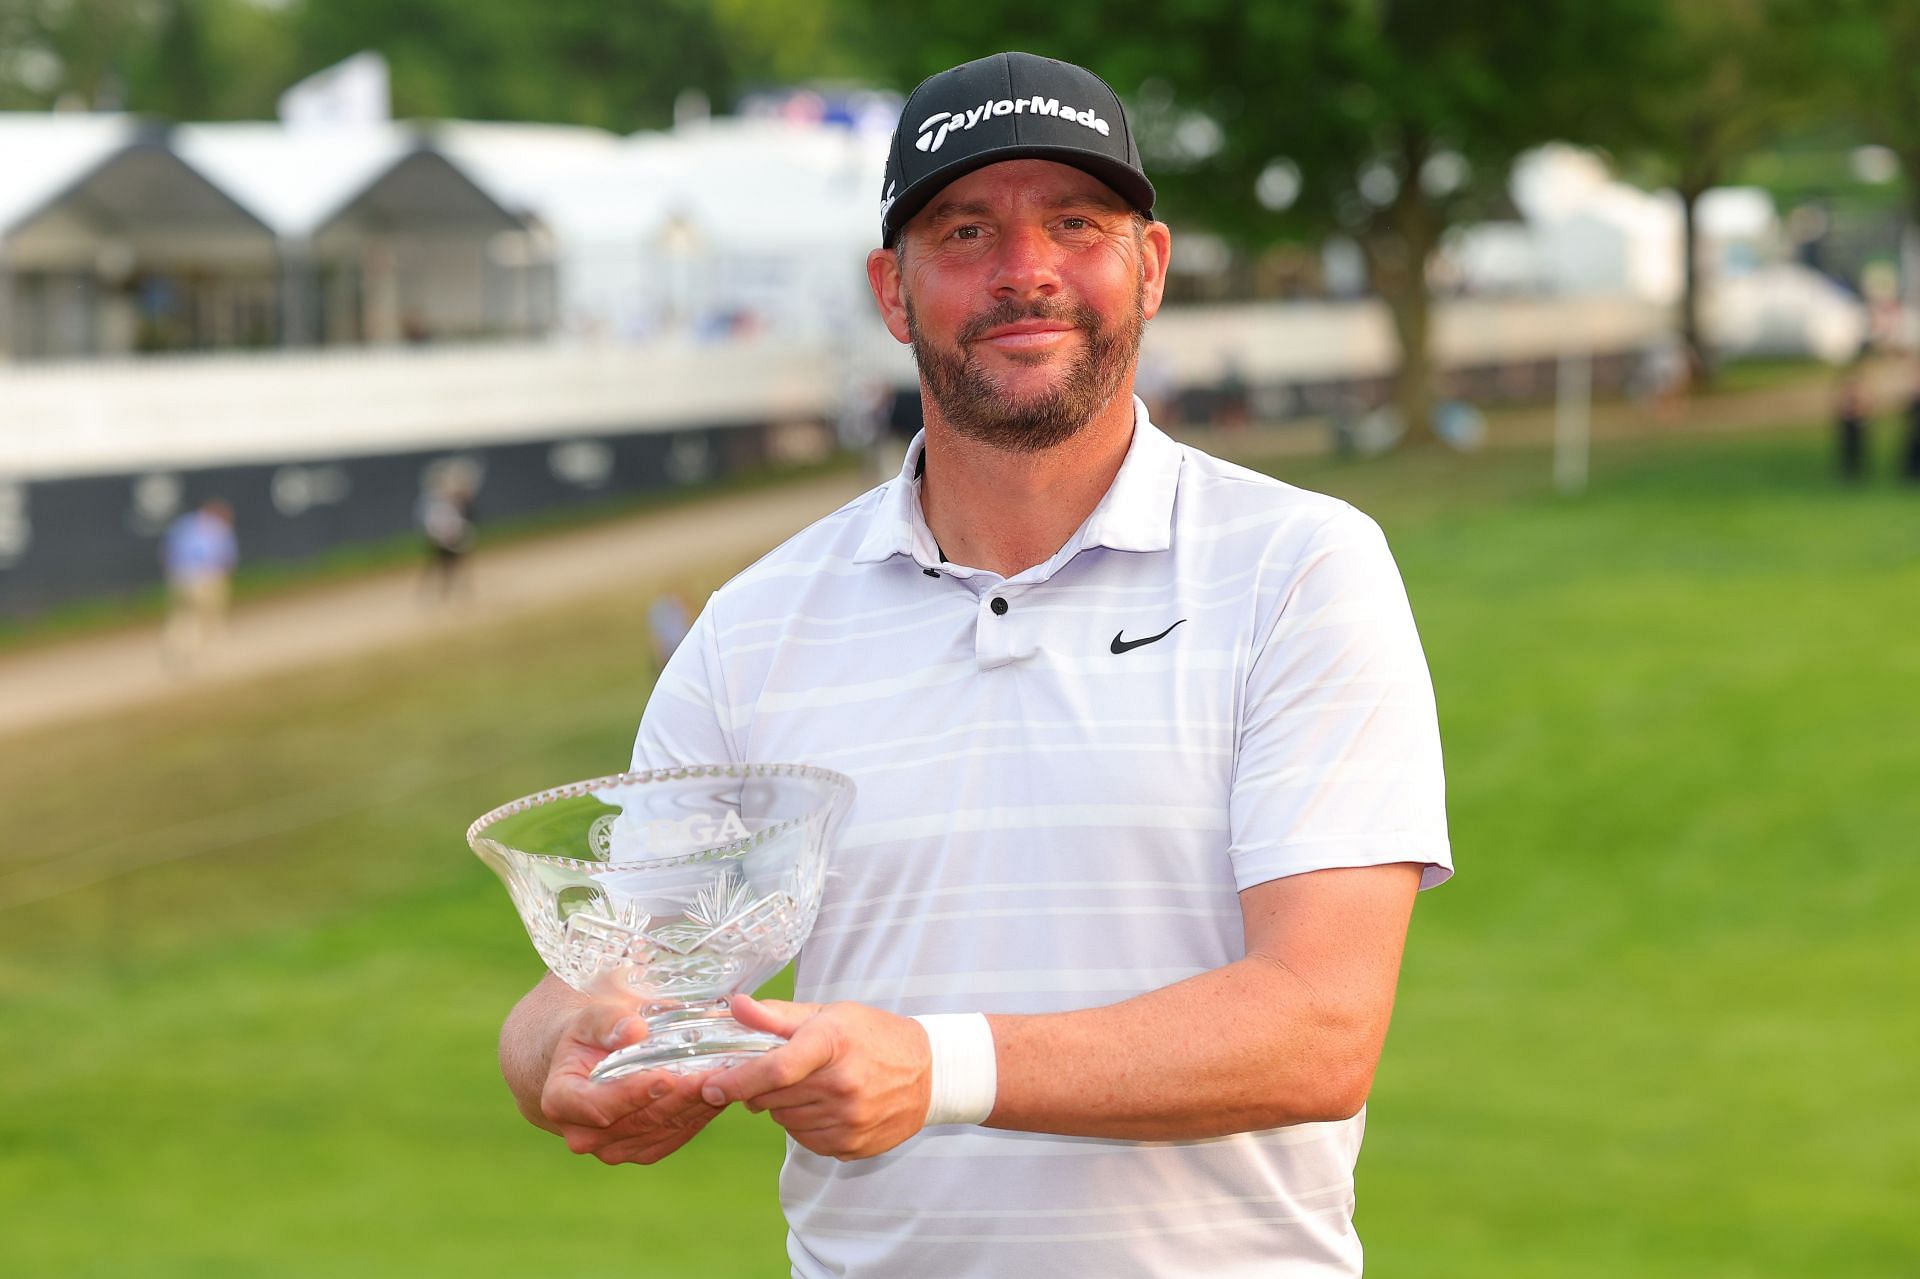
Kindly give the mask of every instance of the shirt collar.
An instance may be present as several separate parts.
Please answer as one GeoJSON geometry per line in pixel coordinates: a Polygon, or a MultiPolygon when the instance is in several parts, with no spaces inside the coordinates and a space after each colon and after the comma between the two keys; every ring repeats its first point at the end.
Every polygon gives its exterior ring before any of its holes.
{"type": "Polygon", "coordinates": [[[895,555],[909,555],[925,567],[936,567],[941,560],[920,507],[918,475],[925,445],[924,427],[911,440],[900,472],[883,486],[861,543],[854,556],[855,563],[881,562],[895,555]]]}
{"type": "MultiPolygon", "coordinates": [[[[1097,546],[1123,551],[1152,552],[1170,548],[1173,510],[1181,462],[1179,446],[1151,423],[1144,402],[1134,397],[1135,427],[1127,454],[1110,487],[1075,537],[1062,549],[1070,551],[1097,546]]],[[[924,567],[937,567],[942,561],[921,507],[919,477],[925,445],[925,429],[914,436],[899,473],[884,486],[854,560],[860,563],[881,562],[895,555],[908,555],[924,567]]]]}
{"type": "Polygon", "coordinates": [[[1150,421],[1144,401],[1134,397],[1135,427],[1129,450],[1110,487],[1083,526],[1077,544],[1082,548],[1100,546],[1120,551],[1151,552],[1169,550],[1175,497],[1181,466],[1180,447],[1150,421]]]}

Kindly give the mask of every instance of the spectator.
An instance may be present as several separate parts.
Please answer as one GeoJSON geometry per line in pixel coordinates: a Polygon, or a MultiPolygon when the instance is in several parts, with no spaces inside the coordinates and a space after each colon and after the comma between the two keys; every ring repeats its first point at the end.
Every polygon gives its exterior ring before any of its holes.
{"type": "Polygon", "coordinates": [[[1864,478],[1868,404],[1859,364],[1848,366],[1839,383],[1835,407],[1839,468],[1842,479],[1851,482],[1864,478]]]}
{"type": "Polygon", "coordinates": [[[1902,462],[1902,474],[1908,482],[1920,482],[1920,366],[1916,366],[1914,385],[1907,409],[1907,429],[1902,462]]]}
{"type": "Polygon", "coordinates": [[[163,563],[169,591],[169,613],[163,633],[163,658],[171,669],[184,675],[197,662],[209,641],[224,629],[230,597],[231,576],[238,558],[231,505],[215,497],[175,519],[167,529],[163,545],[163,563]]]}
{"type": "Polygon", "coordinates": [[[651,604],[648,613],[648,625],[657,669],[663,669],[689,631],[691,623],[690,611],[679,593],[669,590],[661,593],[651,604]]]}
{"type": "Polygon", "coordinates": [[[429,485],[421,498],[416,518],[427,542],[428,557],[422,580],[422,593],[444,601],[451,599],[456,591],[465,591],[467,579],[463,564],[472,547],[475,532],[471,512],[473,492],[468,482],[455,478],[444,478],[429,485]]]}

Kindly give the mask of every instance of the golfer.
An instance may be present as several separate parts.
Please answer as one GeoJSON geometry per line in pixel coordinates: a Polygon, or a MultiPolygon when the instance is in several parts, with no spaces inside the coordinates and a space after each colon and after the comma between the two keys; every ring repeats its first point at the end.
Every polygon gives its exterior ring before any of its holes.
{"type": "Polygon", "coordinates": [[[596,1085],[585,1074],[608,1050],[642,1034],[628,1007],[594,1004],[547,977],[516,1007],[502,1034],[502,1067],[527,1118],[609,1164],[668,1157],[729,1104],[768,1114],[790,1137],[780,1183],[796,1276],[1355,1276],[1363,1263],[1353,1224],[1355,1164],[1415,893],[1451,874],[1434,696],[1402,582],[1376,523],[1346,504],[1219,461],[1167,438],[1132,393],[1143,326],[1160,309],[1171,243],[1120,101],[1097,76],[1073,65],[1009,52],[941,72],[911,94],[892,144],[869,283],[886,325],[917,358],[926,420],[897,476],[797,536],[714,594],[661,678],[639,729],[634,766],[733,761],[805,761],[849,773],[859,786],[814,930],[797,963],[797,1002],[735,1000],[735,1016],[789,1042],[746,1064],[686,1079],[656,1072],[596,1085]]]}

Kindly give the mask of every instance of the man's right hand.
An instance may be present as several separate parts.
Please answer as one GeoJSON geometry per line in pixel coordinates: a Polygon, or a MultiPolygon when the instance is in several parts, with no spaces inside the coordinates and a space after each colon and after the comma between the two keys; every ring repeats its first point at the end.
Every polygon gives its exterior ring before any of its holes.
{"type": "Polygon", "coordinates": [[[591,1154],[606,1164],[654,1163],[685,1145],[725,1108],[708,1105],[699,1095],[705,1074],[678,1075],[664,1071],[641,1072],[606,1082],[591,1081],[588,1074],[609,1052],[646,1038],[645,1024],[630,1005],[617,1002],[583,1002],[572,991],[548,989],[542,984],[511,1014],[503,1034],[503,1067],[528,1119],[563,1137],[574,1154],[591,1154]],[[547,1062],[544,1080],[527,1068],[530,1056],[547,1062]],[[551,1039],[545,1054],[527,1038],[551,1039]]]}

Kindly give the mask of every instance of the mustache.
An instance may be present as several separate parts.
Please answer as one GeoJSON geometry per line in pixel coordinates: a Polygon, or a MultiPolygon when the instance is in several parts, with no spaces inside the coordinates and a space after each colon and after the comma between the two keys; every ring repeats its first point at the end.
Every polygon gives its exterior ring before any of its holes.
{"type": "Polygon", "coordinates": [[[1090,336],[1099,334],[1101,327],[1099,315],[1084,303],[1038,300],[1027,303],[1006,299],[967,321],[958,332],[957,339],[963,345],[979,339],[992,329],[1029,320],[1038,320],[1068,323],[1087,332],[1090,336]]]}

